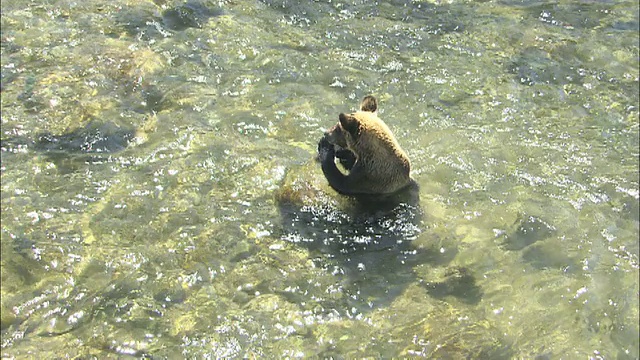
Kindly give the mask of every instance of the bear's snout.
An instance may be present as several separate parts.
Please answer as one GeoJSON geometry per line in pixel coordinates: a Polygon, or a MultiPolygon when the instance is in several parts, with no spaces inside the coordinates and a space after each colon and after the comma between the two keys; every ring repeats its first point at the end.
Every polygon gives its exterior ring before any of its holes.
{"type": "Polygon", "coordinates": [[[337,145],[343,148],[347,148],[347,144],[342,128],[340,124],[336,124],[324,133],[324,137],[332,144],[337,145]]]}

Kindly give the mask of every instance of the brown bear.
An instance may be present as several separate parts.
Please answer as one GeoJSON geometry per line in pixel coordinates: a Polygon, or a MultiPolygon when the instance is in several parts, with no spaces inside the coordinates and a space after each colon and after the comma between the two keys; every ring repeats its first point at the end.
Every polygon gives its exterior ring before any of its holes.
{"type": "Polygon", "coordinates": [[[417,191],[417,185],[410,175],[410,162],[407,156],[388,127],[377,115],[377,99],[372,96],[366,96],[360,106],[360,111],[348,114],[340,113],[339,122],[326,132],[318,145],[318,157],[324,174],[332,188],[340,194],[353,196],[360,199],[385,198],[389,195],[395,194],[409,188],[417,191]],[[335,161],[336,157],[348,171],[347,175],[339,170],[335,161]]]}

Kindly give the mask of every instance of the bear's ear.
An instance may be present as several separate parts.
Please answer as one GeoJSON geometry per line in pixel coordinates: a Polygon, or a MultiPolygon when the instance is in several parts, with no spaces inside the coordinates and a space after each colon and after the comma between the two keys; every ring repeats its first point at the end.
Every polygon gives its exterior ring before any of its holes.
{"type": "Polygon", "coordinates": [[[340,123],[343,129],[345,130],[355,138],[356,138],[359,132],[359,130],[360,126],[358,121],[355,117],[341,113],[339,116],[340,123]]]}
{"type": "Polygon", "coordinates": [[[376,112],[377,110],[378,105],[377,104],[377,99],[373,96],[369,95],[364,97],[361,103],[360,109],[361,111],[370,112],[376,112]]]}

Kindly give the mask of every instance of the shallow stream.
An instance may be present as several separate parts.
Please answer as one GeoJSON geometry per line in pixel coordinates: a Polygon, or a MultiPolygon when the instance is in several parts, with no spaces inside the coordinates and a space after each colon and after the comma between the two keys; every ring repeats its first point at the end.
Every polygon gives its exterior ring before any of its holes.
{"type": "Polygon", "coordinates": [[[3,358],[264,358],[594,359],[639,359],[639,6],[637,1],[276,1],[28,1],[2,1],[1,126],[1,349],[3,358]],[[405,209],[385,218],[363,218],[348,209],[350,204],[330,190],[314,158],[321,133],[337,121],[339,112],[353,111],[367,93],[379,98],[381,113],[412,161],[412,175],[420,185],[420,217],[405,209]],[[281,204],[283,187],[294,206],[281,204]]]}

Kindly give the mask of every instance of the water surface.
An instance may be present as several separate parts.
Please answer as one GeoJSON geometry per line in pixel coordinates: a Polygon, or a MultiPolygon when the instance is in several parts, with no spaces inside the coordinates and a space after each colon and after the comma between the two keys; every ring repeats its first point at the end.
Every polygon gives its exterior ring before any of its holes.
{"type": "Polygon", "coordinates": [[[639,135],[638,4],[634,1],[313,1],[128,1],[96,2],[50,1],[42,3],[2,1],[1,322],[3,357],[290,358],[418,357],[451,359],[574,358],[638,359],[639,355],[639,135]],[[313,156],[322,131],[337,121],[337,114],[353,110],[367,93],[380,100],[380,117],[387,122],[412,160],[413,176],[421,187],[420,216],[414,208],[402,208],[387,217],[361,216],[329,189],[313,156]],[[296,206],[282,206],[282,189],[296,206]]]}

